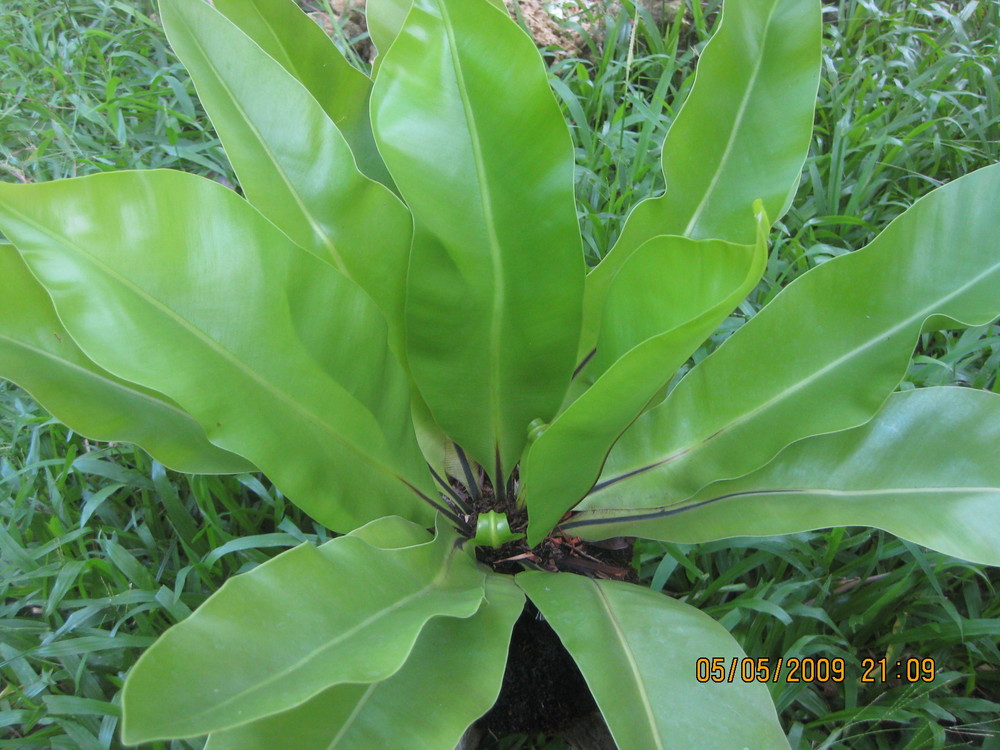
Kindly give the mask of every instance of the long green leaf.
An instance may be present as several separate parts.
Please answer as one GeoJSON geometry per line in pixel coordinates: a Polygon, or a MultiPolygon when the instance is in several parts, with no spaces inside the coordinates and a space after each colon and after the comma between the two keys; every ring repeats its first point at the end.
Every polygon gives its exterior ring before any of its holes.
{"type": "Polygon", "coordinates": [[[581,357],[592,349],[599,330],[604,298],[617,271],[637,248],[653,236],[668,234],[752,244],[755,233],[748,209],[759,198],[772,222],[784,214],[794,194],[809,146],[820,70],[821,36],[821,3],[816,0],[743,0],[725,5],[718,28],[700,58],[693,88],[668,133],[662,150],[662,165],[667,187],[665,195],[640,202],[629,215],[618,242],[587,278],[581,357]]]}
{"type": "Polygon", "coordinates": [[[211,736],[206,750],[272,750],[286,746],[298,750],[370,750],[374,748],[405,748],[409,750],[449,750],[455,748],[465,729],[491,707],[500,691],[512,628],[523,608],[524,596],[509,578],[489,575],[486,579],[486,595],[478,612],[467,620],[440,616],[427,623],[404,666],[387,680],[369,685],[348,684],[332,687],[290,711],[211,736]]]}
{"type": "MultiPolygon", "coordinates": [[[[230,23],[200,0],[162,0],[165,27],[175,49],[188,68],[250,201],[298,244],[330,262],[357,282],[379,305],[390,327],[390,346],[406,367],[403,339],[403,306],[412,224],[408,209],[386,188],[366,178],[354,163],[381,182],[392,184],[375,148],[368,113],[371,80],[348,64],[324,33],[289,0],[221,0],[215,7],[234,23],[230,23]]],[[[439,464],[440,447],[446,442],[417,391],[411,391],[413,418],[422,449],[431,465],[439,464]]]]}
{"type": "Polygon", "coordinates": [[[427,524],[432,513],[415,489],[431,497],[434,491],[415,440],[409,414],[407,378],[387,347],[384,321],[366,294],[330,266],[297,247],[236,194],[209,180],[178,172],[156,170],[105,174],[33,185],[0,184],[0,227],[14,241],[30,269],[48,291],[67,330],[90,358],[116,375],[167,395],[198,420],[213,443],[250,459],[294,501],[321,522],[343,531],[383,515],[400,514],[427,524]]]}
{"type": "Polygon", "coordinates": [[[439,425],[485,467],[501,462],[505,474],[511,471],[526,441],[528,424],[535,418],[550,419],[559,406],[573,371],[582,300],[583,260],[573,192],[574,155],[568,130],[548,84],[544,64],[530,39],[507,16],[484,0],[417,0],[384,62],[372,95],[372,114],[376,139],[393,176],[415,218],[416,227],[407,283],[406,322],[408,355],[413,377],[439,425]]]}
{"type": "Polygon", "coordinates": [[[391,186],[391,180],[374,143],[368,111],[372,80],[348,62],[320,26],[308,17],[293,0],[213,0],[214,7],[234,23],[308,90],[345,137],[361,171],[380,183],[391,186]]]}
{"type": "Polygon", "coordinates": [[[163,738],[189,737],[227,729],[298,706],[327,688],[342,683],[381,682],[402,667],[426,622],[434,616],[469,617],[479,608],[483,595],[484,573],[457,544],[457,538],[449,529],[427,544],[383,551],[353,536],[340,537],[318,548],[305,544],[288,551],[248,573],[232,578],[190,617],[167,631],[139,660],[126,679],[123,695],[124,716],[123,739],[128,745],[163,738]]]}
{"type": "Polygon", "coordinates": [[[627,430],[609,456],[601,480],[581,508],[646,508],[680,503],[711,482],[743,475],[767,463],[785,446],[804,437],[861,425],[875,415],[902,376],[918,333],[928,328],[985,324],[1000,314],[1000,213],[996,204],[981,197],[1000,194],[999,165],[978,170],[928,194],[899,217],[865,249],[829,261],[796,280],[680,382],[664,403],[646,413],[627,430]]]}
{"type": "MultiPolygon", "coordinates": [[[[167,37],[192,76],[200,97],[218,132],[249,201],[300,246],[328,261],[359,284],[379,305],[389,322],[394,347],[402,356],[402,325],[406,270],[413,225],[408,210],[392,192],[359,172],[347,141],[310,92],[240,29],[201,0],[160,0],[167,37]]],[[[246,20],[255,18],[251,11],[275,4],[258,0],[244,8],[246,20]]],[[[293,5],[292,14],[303,16],[293,5]]],[[[335,75],[327,86],[337,83],[335,75]]]]}
{"type": "Polygon", "coordinates": [[[758,236],[755,245],[737,245],[720,241],[669,237],[654,238],[633,254],[616,277],[609,295],[598,352],[604,347],[613,363],[587,391],[562,412],[529,449],[521,474],[529,515],[528,542],[535,546],[562,517],[596,483],[603,464],[615,441],[646,407],[651,398],[758,282],[766,265],[768,220],[762,211],[757,214],[758,236]]]}
{"type": "Polygon", "coordinates": [[[793,443],[762,469],[740,478],[711,484],[681,505],[637,512],[591,511],[580,514],[561,528],[591,540],[623,535],[686,543],[749,535],[774,535],[832,526],[870,525],[951,555],[991,565],[1000,565],[1000,395],[964,388],[940,387],[894,394],[872,421],[854,429],[812,437],[793,443]]]}
{"type": "Polygon", "coordinates": [[[717,750],[789,750],[766,686],[757,682],[698,682],[695,662],[701,657],[722,659],[726,667],[746,655],[722,625],[693,607],[639,586],[617,581],[591,579],[578,575],[526,572],[514,578],[551,625],[579,667],[620,750],[664,750],[701,747],[717,750]]]}
{"type": "Polygon", "coordinates": [[[58,419],[78,433],[96,440],[130,442],[141,446],[160,462],[174,470],[192,473],[213,474],[255,471],[251,462],[210,443],[200,425],[172,401],[159,393],[121,379],[103,370],[85,356],[60,322],[45,291],[32,276],[13,246],[0,243],[0,375],[22,386],[58,419]]]}

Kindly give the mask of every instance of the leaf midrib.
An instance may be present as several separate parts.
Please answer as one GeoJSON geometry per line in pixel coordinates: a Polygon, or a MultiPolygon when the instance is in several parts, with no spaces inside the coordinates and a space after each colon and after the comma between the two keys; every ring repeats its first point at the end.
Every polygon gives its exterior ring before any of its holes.
{"type": "Polygon", "coordinates": [[[642,708],[651,729],[651,734],[656,746],[656,750],[665,750],[658,730],[652,705],[645,683],[641,675],[636,658],[605,593],[597,581],[591,581],[598,595],[602,606],[613,628],[621,646],[621,650],[627,661],[641,700],[642,708]]]}
{"type": "Polygon", "coordinates": [[[562,528],[567,529],[649,521],[679,515],[721,502],[755,496],[778,495],[796,495],[842,497],[846,498],[887,496],[900,494],[957,495],[981,493],[1000,493],[1000,486],[951,486],[947,487],[899,487],[872,489],[840,490],[825,488],[781,488],[738,491],[687,504],[682,503],[646,508],[594,509],[583,511],[572,520],[562,524],[562,528]]]}
{"type": "MultiPolygon", "coordinates": [[[[316,659],[324,652],[336,647],[362,630],[398,611],[413,601],[426,596],[432,591],[440,588],[447,579],[447,570],[459,547],[451,545],[442,559],[434,576],[429,582],[418,590],[394,602],[385,608],[373,614],[351,627],[341,631],[318,647],[310,651],[281,671],[273,673],[266,678],[243,690],[234,694],[211,706],[188,716],[193,720],[218,712],[234,702],[265,690],[271,685],[294,673],[310,662],[316,659]]],[[[334,683],[324,688],[343,683],[334,683]]]]}
{"type": "MultiPolygon", "coordinates": [[[[436,0],[448,39],[450,56],[469,132],[485,226],[489,243],[493,283],[492,314],[490,322],[488,379],[491,385],[490,394],[491,424],[497,456],[501,455],[501,439],[500,430],[502,410],[499,391],[499,375],[501,371],[501,324],[506,306],[504,269],[501,256],[502,251],[493,214],[492,197],[486,177],[486,168],[474,113],[466,87],[453,26],[445,3],[436,0]]],[[[494,477],[494,482],[504,482],[504,477],[494,477]]],[[[498,457],[498,472],[502,473],[503,469],[498,457]]]]}
{"type": "Polygon", "coordinates": [[[327,747],[326,750],[334,750],[353,725],[376,690],[381,683],[376,683],[370,684],[352,710],[350,715],[341,726],[337,733],[327,747]]]}
{"type": "Polygon", "coordinates": [[[264,11],[261,11],[259,0],[250,0],[250,4],[258,17],[266,28],[269,35],[274,41],[278,49],[280,49],[284,57],[284,61],[278,61],[281,65],[293,75],[297,80],[301,81],[303,76],[283,40],[271,24],[264,11]]]}
{"type": "Polygon", "coordinates": [[[760,52],[754,64],[754,68],[739,107],[725,148],[721,156],[717,167],[701,199],[683,233],[689,237],[708,203],[713,192],[732,153],[736,140],[737,134],[740,130],[749,105],[750,98],[757,84],[757,80],[766,54],[768,35],[775,11],[779,4],[779,0],[774,0],[765,22],[763,38],[764,42],[760,47],[760,52]]]}

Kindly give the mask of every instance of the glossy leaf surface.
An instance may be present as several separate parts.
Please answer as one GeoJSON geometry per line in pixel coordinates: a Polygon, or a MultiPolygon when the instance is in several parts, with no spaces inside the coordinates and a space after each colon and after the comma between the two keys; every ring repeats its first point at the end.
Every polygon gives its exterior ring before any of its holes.
{"type": "Polygon", "coordinates": [[[707,337],[706,327],[711,325],[710,333],[760,279],[766,264],[768,225],[766,215],[759,213],[757,222],[758,232],[755,244],[741,245],[715,240],[695,240],[674,236],[657,237],[647,242],[633,254],[615,277],[607,298],[597,350],[592,361],[594,372],[603,373],[640,344],[653,337],[704,318],[698,330],[691,333],[691,341],[684,359],[707,337]]]}
{"type": "Polygon", "coordinates": [[[616,277],[608,298],[598,355],[607,350],[614,363],[545,430],[529,450],[521,472],[529,515],[529,543],[535,546],[562,517],[596,483],[603,464],[616,439],[647,406],[650,399],[758,282],[766,265],[767,216],[759,212],[757,243],[749,246],[716,241],[671,237],[654,238],[633,254],[616,277]]]}
{"type": "Polygon", "coordinates": [[[211,441],[251,460],[293,501],[330,528],[349,529],[394,512],[428,524],[432,512],[412,488],[434,493],[410,424],[406,377],[386,346],[386,331],[380,314],[366,294],[330,266],[297,247],[234,193],[213,182],[182,172],[158,171],[110,173],[34,185],[0,184],[0,227],[14,241],[31,270],[47,288],[68,331],[93,360],[116,375],[166,394],[201,423],[211,441]]]}
{"type": "Polygon", "coordinates": [[[583,508],[639,508],[663,506],[683,501],[712,481],[740,476],[768,463],[784,446],[808,436],[857,426],[872,418],[902,377],[919,332],[933,327],[987,324],[1000,313],[1000,212],[981,196],[1000,194],[1000,165],[980,169],[928,194],[896,219],[868,247],[825,263],[796,280],[680,382],[664,403],[643,415],[624,434],[610,454],[601,479],[583,508]]]}
{"type": "MultiPolygon", "coordinates": [[[[367,0],[365,6],[367,27],[371,39],[377,50],[378,55],[373,65],[373,70],[377,71],[380,66],[385,54],[397,37],[409,11],[412,5],[412,0],[367,0]]],[[[487,1],[506,13],[506,7],[503,0],[489,0],[487,1]]]]}
{"type": "Polygon", "coordinates": [[[592,579],[577,575],[525,572],[515,579],[549,622],[581,670],[613,736],[619,750],[669,750],[673,748],[709,747],[715,750],[788,750],[788,746],[766,686],[756,682],[699,683],[696,679],[696,661],[699,656],[723,658],[727,664],[746,655],[722,625],[695,608],[640,586],[618,581],[592,579]]]}
{"type": "Polygon", "coordinates": [[[574,155],[567,128],[548,85],[544,66],[530,39],[506,15],[483,0],[417,0],[382,66],[371,98],[375,137],[396,183],[413,214],[416,227],[407,285],[406,320],[408,356],[414,380],[441,428],[479,462],[493,471],[498,454],[508,474],[526,442],[526,428],[531,419],[552,417],[559,405],[573,370],[581,312],[583,261],[573,193],[574,155]]]}
{"type": "MultiPolygon", "coordinates": [[[[345,137],[361,171],[373,179],[385,184],[392,184],[386,168],[376,149],[371,129],[368,107],[372,84],[371,79],[348,62],[320,26],[302,12],[294,0],[213,0],[214,7],[234,23],[308,90],[345,137]]],[[[294,128],[295,124],[290,118],[288,124],[294,128]]],[[[243,65],[252,68],[246,60],[243,65]]]]}
{"type": "Polygon", "coordinates": [[[234,577],[187,619],[167,631],[139,660],[126,681],[123,697],[125,707],[124,742],[131,744],[167,737],[187,737],[227,729],[295,707],[329,687],[342,683],[368,683],[384,680],[401,668],[426,622],[433,616],[469,617],[478,609],[483,596],[484,572],[456,545],[457,537],[448,530],[428,544],[382,551],[353,536],[340,537],[317,548],[305,543],[246,573],[234,577]]]}
{"type": "Polygon", "coordinates": [[[412,4],[412,0],[366,0],[366,23],[370,38],[377,51],[377,57],[373,66],[373,74],[377,71],[390,47],[398,35],[412,4]]]}
{"type": "Polygon", "coordinates": [[[938,387],[893,394],[883,409],[869,422],[854,429],[811,437],[792,444],[764,467],[742,478],[710,484],[681,506],[645,513],[624,522],[605,522],[621,512],[597,511],[583,513],[562,526],[567,532],[590,539],[624,535],[687,543],[737,536],[775,535],[833,526],[860,525],[876,527],[952,556],[1000,566],[1000,459],[1000,395],[974,389],[938,387]]]}
{"type": "Polygon", "coordinates": [[[666,136],[662,153],[662,167],[666,182],[666,194],[640,202],[629,215],[615,246],[587,278],[581,357],[590,351],[597,337],[605,298],[611,281],[628,257],[649,238],[665,234],[752,244],[755,234],[750,207],[755,200],[762,199],[765,211],[773,222],[783,216],[794,194],[809,147],[819,78],[822,28],[820,3],[815,0],[744,0],[725,4],[718,28],[699,59],[695,84],[666,136]]]}
{"type": "Polygon", "coordinates": [[[297,750],[370,750],[374,748],[405,748],[409,750],[439,750],[455,748],[465,729],[490,708],[500,691],[512,628],[522,610],[525,595],[507,577],[487,576],[485,597],[479,611],[469,618],[436,617],[426,624],[404,666],[387,680],[369,685],[348,684],[332,687],[290,711],[211,736],[206,750],[273,750],[280,747],[293,747],[297,750]]]}
{"type": "Polygon", "coordinates": [[[58,318],[47,294],[30,273],[13,246],[0,243],[0,377],[7,378],[24,388],[54,416],[76,432],[95,440],[136,443],[166,466],[178,471],[207,474],[247,472],[256,470],[250,462],[210,443],[200,425],[170,399],[154,391],[118,378],[97,366],[77,346],[58,318]]]}
{"type": "MultiPolygon", "coordinates": [[[[402,321],[406,271],[411,235],[411,218],[405,206],[387,188],[360,174],[347,141],[313,96],[286,69],[224,17],[201,0],[161,0],[164,24],[172,46],[193,78],[199,97],[212,119],[249,201],[300,246],[329,262],[358,283],[378,303],[390,325],[395,351],[402,353],[402,321]]],[[[272,5],[271,1],[246,7],[246,18],[253,18],[252,10],[272,5]]],[[[327,86],[337,84],[335,75],[327,86]]]]}

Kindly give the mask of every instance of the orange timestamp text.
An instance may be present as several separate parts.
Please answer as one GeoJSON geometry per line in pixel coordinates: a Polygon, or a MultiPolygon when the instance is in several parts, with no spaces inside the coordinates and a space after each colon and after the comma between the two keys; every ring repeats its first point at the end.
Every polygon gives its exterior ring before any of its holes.
{"type": "Polygon", "coordinates": [[[811,657],[767,658],[733,657],[728,659],[724,657],[701,657],[696,660],[696,680],[701,683],[716,682],[777,682],[781,680],[788,682],[801,682],[826,681],[843,682],[846,678],[846,664],[844,658],[815,658],[811,657]]]}
{"type": "MultiPolygon", "coordinates": [[[[699,657],[695,663],[695,676],[698,683],[749,682],[845,682],[847,678],[847,665],[843,658],[810,657],[766,658],[736,657],[699,657]]],[[[859,682],[885,682],[893,679],[911,682],[932,682],[937,671],[934,660],[929,658],[911,658],[892,661],[866,658],[862,660],[862,672],[857,678],[859,682]]]]}

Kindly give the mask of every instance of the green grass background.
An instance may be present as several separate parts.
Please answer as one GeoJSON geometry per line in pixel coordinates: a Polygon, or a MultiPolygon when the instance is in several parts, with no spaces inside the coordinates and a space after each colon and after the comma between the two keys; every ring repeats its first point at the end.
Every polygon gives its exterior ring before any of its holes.
{"type": "MultiPolygon", "coordinates": [[[[158,634],[190,612],[226,579],[305,539],[322,540],[326,535],[260,476],[191,477],[170,472],[130,445],[92,444],[53,420],[19,388],[0,382],[0,748],[116,748],[122,677],[158,634]]],[[[701,608],[729,627],[751,657],[843,657],[848,664],[847,682],[773,685],[774,697],[793,748],[875,749],[1000,748],[1000,574],[868,529],[846,528],[774,538],[741,539],[702,545],[640,544],[637,559],[647,584],[701,608]],[[859,684],[860,658],[934,658],[939,672],[931,684],[859,684]]],[[[1000,2],[843,0],[826,5],[823,71],[813,144],[794,207],[775,229],[766,278],[692,360],[701,359],[791,280],[817,263],[862,246],[920,195],[957,176],[1000,159],[1000,2]]],[[[168,167],[197,172],[229,184],[236,181],[186,75],[167,47],[149,0],[0,0],[0,180],[41,181],[114,169],[168,167]]],[[[585,44],[576,58],[547,51],[554,89],[572,126],[576,145],[578,208],[590,262],[607,251],[631,205],[661,188],[658,147],[692,80],[695,62],[717,16],[718,3],[689,3],[679,20],[658,28],[648,12],[625,1],[624,8],[591,18],[571,17],[585,44]]],[[[1000,391],[1000,326],[923,335],[902,388],[957,384],[1000,391]]],[[[562,748],[560,741],[521,737],[496,743],[499,748],[562,748]]],[[[151,748],[200,748],[200,741],[150,744],[151,748]]],[[[344,46],[351,32],[336,25],[333,37],[344,46]]],[[[305,0],[310,10],[330,10],[326,0],[305,0]]]]}

